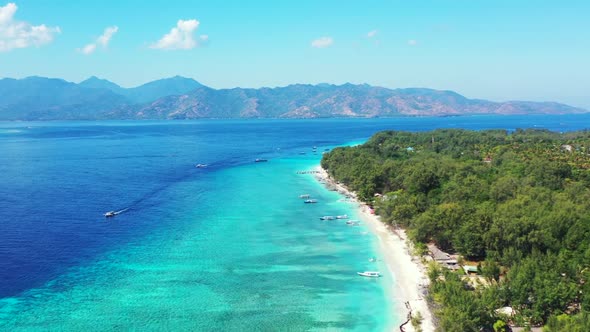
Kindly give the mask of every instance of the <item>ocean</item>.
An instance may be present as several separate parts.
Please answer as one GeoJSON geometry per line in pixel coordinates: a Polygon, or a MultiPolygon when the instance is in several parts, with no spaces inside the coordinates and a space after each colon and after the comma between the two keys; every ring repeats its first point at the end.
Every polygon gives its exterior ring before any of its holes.
{"type": "Polygon", "coordinates": [[[358,277],[355,272],[380,268],[380,262],[370,263],[367,258],[379,256],[376,240],[363,225],[351,228],[342,221],[320,221],[319,216],[347,214],[355,219],[356,207],[317,182],[312,174],[297,174],[318,166],[323,150],[362,142],[378,131],[389,129],[419,131],[437,128],[510,129],[534,127],[562,131],[582,129],[590,125],[590,115],[562,116],[487,116],[428,118],[357,119],[58,122],[0,122],[0,330],[15,331],[42,330],[66,331],[95,330],[137,330],[312,331],[319,330],[388,331],[405,319],[405,312],[391,316],[392,308],[399,306],[389,285],[395,282],[395,276],[372,279],[358,277]],[[300,194],[310,194],[318,204],[304,204],[300,194]],[[102,215],[109,210],[125,211],[111,219],[102,215]],[[255,158],[266,158],[268,162],[254,163],[255,158]],[[207,168],[195,168],[197,163],[208,164],[207,168]]]}

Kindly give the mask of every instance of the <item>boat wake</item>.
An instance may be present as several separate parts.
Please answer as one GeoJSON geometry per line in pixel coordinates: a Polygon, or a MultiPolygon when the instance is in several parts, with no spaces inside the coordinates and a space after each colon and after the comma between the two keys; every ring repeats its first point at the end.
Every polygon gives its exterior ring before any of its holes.
{"type": "Polygon", "coordinates": [[[110,211],[105,213],[104,216],[108,218],[111,217],[113,217],[120,214],[125,212],[129,210],[131,208],[127,208],[117,211],[110,211]]]}

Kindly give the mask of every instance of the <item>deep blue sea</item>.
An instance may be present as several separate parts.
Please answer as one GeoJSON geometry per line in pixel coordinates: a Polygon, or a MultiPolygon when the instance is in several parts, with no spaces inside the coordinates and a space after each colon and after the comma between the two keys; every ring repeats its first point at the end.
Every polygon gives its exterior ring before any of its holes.
{"type": "Polygon", "coordinates": [[[296,173],[317,167],[323,150],[365,140],[378,131],[388,129],[419,131],[441,128],[546,128],[560,132],[590,127],[590,115],[566,116],[490,116],[426,118],[297,120],[223,120],[152,122],[0,122],[0,330],[227,330],[387,330],[398,324],[404,314],[392,318],[390,309],[398,305],[389,286],[395,275],[375,280],[357,278],[356,271],[369,269],[367,257],[378,256],[376,240],[361,227],[347,227],[341,222],[319,222],[319,215],[354,213],[356,208],[316,182],[313,176],[296,173]],[[318,199],[318,204],[304,204],[298,196],[305,193],[318,199]],[[127,210],[108,220],[102,215],[109,210],[127,210]],[[256,158],[268,158],[268,163],[253,163],[256,158]],[[208,164],[208,168],[195,168],[196,163],[208,164]]]}

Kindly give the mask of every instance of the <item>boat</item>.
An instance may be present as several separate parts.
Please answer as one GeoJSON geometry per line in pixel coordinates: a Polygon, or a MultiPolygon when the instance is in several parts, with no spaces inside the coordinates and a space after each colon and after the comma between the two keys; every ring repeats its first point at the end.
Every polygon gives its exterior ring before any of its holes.
{"type": "Polygon", "coordinates": [[[308,199],[303,202],[306,204],[310,204],[317,203],[317,200],[315,199],[308,199]]]}
{"type": "Polygon", "coordinates": [[[200,164],[200,163],[194,166],[197,168],[204,168],[208,166],[207,164],[200,164]]]}
{"type": "Polygon", "coordinates": [[[337,218],[335,219],[346,219],[350,218],[346,215],[340,215],[335,217],[337,218]]]}
{"type": "Polygon", "coordinates": [[[310,197],[310,195],[308,194],[303,194],[299,196],[299,198],[304,199],[309,199],[310,197]]]}
{"type": "Polygon", "coordinates": [[[256,159],[255,160],[256,163],[262,162],[266,162],[269,160],[265,159],[258,158],[256,159]]]}
{"type": "Polygon", "coordinates": [[[333,216],[324,216],[320,217],[320,220],[333,220],[336,218],[333,216]]]}
{"type": "Polygon", "coordinates": [[[303,152],[299,152],[300,155],[304,155],[307,153],[303,152]]]}
{"type": "Polygon", "coordinates": [[[357,272],[357,273],[359,276],[370,277],[376,278],[380,277],[380,272],[376,271],[365,271],[363,272],[357,272]]]}
{"type": "Polygon", "coordinates": [[[358,226],[359,224],[359,222],[354,220],[353,220],[346,221],[346,224],[352,226],[358,226]]]}
{"type": "Polygon", "coordinates": [[[109,211],[103,214],[107,218],[114,217],[119,214],[120,214],[129,210],[129,208],[125,208],[125,209],[118,211],[109,211]]]}
{"type": "Polygon", "coordinates": [[[374,257],[371,257],[369,260],[369,262],[375,262],[378,260],[374,257]]]}

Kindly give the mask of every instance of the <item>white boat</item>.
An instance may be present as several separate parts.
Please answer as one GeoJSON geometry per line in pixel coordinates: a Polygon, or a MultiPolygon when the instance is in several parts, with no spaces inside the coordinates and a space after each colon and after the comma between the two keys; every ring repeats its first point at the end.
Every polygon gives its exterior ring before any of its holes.
{"type": "Polygon", "coordinates": [[[208,166],[207,164],[198,164],[194,166],[197,168],[204,168],[208,166]]]}
{"type": "Polygon", "coordinates": [[[366,271],[362,272],[358,272],[356,273],[360,276],[376,278],[380,277],[380,272],[376,271],[366,271]]]}
{"type": "Polygon", "coordinates": [[[320,217],[320,220],[333,220],[336,218],[333,216],[324,216],[320,217]]]}
{"type": "Polygon", "coordinates": [[[103,214],[107,218],[114,217],[130,209],[128,208],[118,211],[109,211],[103,214]]]}
{"type": "Polygon", "coordinates": [[[317,203],[317,200],[315,199],[308,199],[303,202],[306,204],[310,204],[317,203]]]}
{"type": "Polygon", "coordinates": [[[337,218],[335,219],[346,219],[350,218],[346,215],[340,215],[335,217],[337,218]]]}
{"type": "Polygon", "coordinates": [[[358,226],[359,224],[359,222],[355,220],[350,220],[345,222],[347,223],[345,224],[352,226],[358,226]]]}
{"type": "Polygon", "coordinates": [[[372,257],[369,259],[369,262],[375,262],[378,260],[376,258],[372,257]]]}
{"type": "Polygon", "coordinates": [[[300,197],[298,198],[305,199],[309,199],[310,197],[310,195],[308,194],[303,194],[298,196],[300,197]]]}

